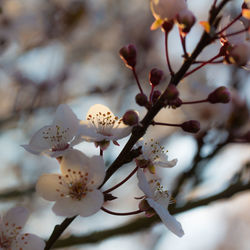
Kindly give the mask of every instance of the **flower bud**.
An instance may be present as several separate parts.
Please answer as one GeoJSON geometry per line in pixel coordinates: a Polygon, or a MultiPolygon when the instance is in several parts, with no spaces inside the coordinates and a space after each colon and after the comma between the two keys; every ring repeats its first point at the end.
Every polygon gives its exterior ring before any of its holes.
{"type": "Polygon", "coordinates": [[[231,98],[231,95],[229,91],[226,87],[222,86],[218,88],[213,91],[213,92],[209,94],[207,99],[208,101],[209,102],[214,104],[215,103],[226,103],[230,102],[231,98]]]}
{"type": "Polygon", "coordinates": [[[140,106],[147,106],[148,104],[148,99],[146,95],[141,93],[140,93],[136,95],[135,100],[136,98],[136,103],[140,106]]]}
{"type": "Polygon", "coordinates": [[[167,88],[166,92],[164,94],[165,100],[169,101],[174,100],[179,96],[179,92],[174,84],[170,84],[167,88]]]}
{"type": "Polygon", "coordinates": [[[182,101],[178,96],[177,98],[169,102],[168,105],[175,109],[176,108],[180,107],[181,106],[183,102],[182,101]]]}
{"type": "Polygon", "coordinates": [[[183,10],[177,14],[177,21],[182,32],[186,34],[188,33],[196,21],[196,17],[194,15],[190,10],[186,9],[183,10]]]}
{"type": "Polygon", "coordinates": [[[233,47],[229,52],[229,61],[234,64],[237,64],[239,66],[245,66],[248,62],[250,58],[250,47],[248,43],[240,43],[233,46],[233,47]]]}
{"type": "Polygon", "coordinates": [[[162,29],[167,33],[168,33],[172,30],[174,23],[173,21],[164,21],[162,25],[162,29]]]}
{"type": "Polygon", "coordinates": [[[139,118],[137,112],[133,110],[129,110],[124,114],[122,119],[124,124],[131,126],[138,124],[139,120],[139,118]]]}
{"type": "Polygon", "coordinates": [[[153,104],[156,103],[156,102],[160,96],[161,94],[162,93],[158,90],[155,90],[153,93],[152,98],[152,102],[153,104]]]}
{"type": "Polygon", "coordinates": [[[149,76],[150,84],[154,86],[157,86],[160,82],[162,78],[163,74],[163,71],[156,68],[153,68],[150,72],[149,76]]]}
{"type": "Polygon", "coordinates": [[[135,67],[136,63],[136,47],[134,45],[130,44],[121,48],[119,52],[120,54],[121,59],[122,59],[127,67],[131,69],[135,67]]]}
{"type": "Polygon", "coordinates": [[[200,123],[198,121],[194,120],[189,120],[191,121],[187,121],[181,124],[181,128],[186,132],[193,133],[197,133],[200,129],[200,123]]]}

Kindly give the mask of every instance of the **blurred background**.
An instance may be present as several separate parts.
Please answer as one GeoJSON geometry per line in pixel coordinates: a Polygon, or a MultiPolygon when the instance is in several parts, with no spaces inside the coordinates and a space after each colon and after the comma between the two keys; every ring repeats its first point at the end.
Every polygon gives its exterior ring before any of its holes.
{"type": "MultiPolygon", "coordinates": [[[[89,108],[94,104],[99,103],[107,105],[115,114],[121,116],[129,109],[137,109],[142,119],[146,111],[135,103],[134,97],[139,92],[131,72],[123,63],[119,56],[119,49],[125,45],[132,43],[136,45],[138,54],[137,71],[145,93],[151,92],[147,73],[156,66],[164,71],[164,79],[158,89],[163,90],[168,82],[169,77],[164,54],[164,37],[161,31],[149,31],[153,20],[148,1],[144,0],[93,0],[89,1],[79,0],[0,0],[0,160],[0,211],[3,213],[16,204],[28,207],[31,213],[26,231],[37,234],[45,239],[49,237],[55,225],[62,222],[64,218],[56,216],[51,210],[52,204],[37,196],[33,187],[41,174],[59,172],[59,166],[57,161],[44,156],[35,156],[26,152],[20,145],[28,143],[32,135],[40,128],[52,122],[57,106],[61,103],[68,103],[80,120],[84,119],[89,108]]],[[[156,121],[172,123],[179,123],[193,119],[201,121],[201,131],[196,135],[187,134],[178,129],[170,127],[150,127],[146,138],[156,138],[168,151],[169,159],[178,158],[178,163],[175,168],[162,171],[162,177],[168,190],[175,190],[180,179],[179,175],[184,172],[189,173],[175,194],[178,206],[188,201],[216,194],[235,182],[244,183],[249,181],[250,153],[250,145],[244,141],[244,136],[249,129],[250,82],[249,71],[229,65],[217,64],[207,66],[179,83],[180,96],[185,102],[204,98],[218,86],[226,86],[232,91],[232,102],[228,104],[217,104],[187,105],[183,108],[174,109],[166,108],[157,115],[156,121]]],[[[155,250],[171,249],[178,250],[250,250],[250,244],[250,192],[244,191],[227,200],[223,200],[178,214],[177,218],[182,224],[185,234],[181,240],[172,234],[160,223],[136,233],[110,237],[99,243],[69,246],[60,249],[71,249],[104,250],[108,249],[155,250]]],[[[63,235],[65,239],[71,235],[82,236],[95,232],[118,227],[142,217],[143,215],[124,217],[111,216],[101,211],[88,218],[77,218],[63,235]]],[[[120,198],[105,205],[111,210],[124,212],[136,210],[138,201],[133,198],[142,194],[137,187],[136,177],[112,193],[120,198]]],[[[198,20],[187,38],[187,48],[190,53],[194,48],[202,32],[199,22],[206,20],[212,0],[189,0],[188,4],[198,20]]],[[[182,51],[177,28],[170,33],[170,55],[173,69],[177,70],[183,62],[182,51]]],[[[109,165],[119,153],[128,138],[120,141],[121,147],[111,145],[104,155],[105,162],[109,165]]],[[[134,167],[134,163],[125,165],[104,187],[111,187],[129,173],[134,167]]],[[[200,56],[200,60],[207,60],[218,53],[221,44],[217,42],[206,48],[200,56]]],[[[224,14],[235,16],[239,14],[242,1],[233,1],[224,9],[224,14]]],[[[85,142],[76,146],[89,156],[100,153],[93,144],[85,142]]]]}

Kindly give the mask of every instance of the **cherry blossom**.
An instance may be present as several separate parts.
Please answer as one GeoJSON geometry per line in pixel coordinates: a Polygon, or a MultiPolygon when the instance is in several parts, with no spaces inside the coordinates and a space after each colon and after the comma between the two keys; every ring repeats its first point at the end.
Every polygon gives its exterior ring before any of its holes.
{"type": "Polygon", "coordinates": [[[79,125],[79,121],[69,106],[65,104],[60,104],[56,111],[55,118],[52,125],[44,126],[34,134],[30,141],[28,145],[22,145],[27,151],[33,154],[38,154],[36,155],[44,154],[48,155],[52,157],[57,157],[63,155],[64,152],[68,150],[77,143],[75,140],[73,140],[78,130],[79,125]]]}
{"type": "Polygon", "coordinates": [[[113,141],[114,144],[118,145],[117,140],[127,136],[131,133],[131,127],[124,124],[123,121],[113,114],[108,107],[100,104],[96,104],[90,108],[87,114],[86,119],[80,122],[79,134],[78,136],[84,140],[91,142],[95,142],[96,147],[100,146],[101,149],[104,150],[109,146],[110,141],[113,141]]]}
{"type": "Polygon", "coordinates": [[[152,139],[145,142],[144,139],[140,139],[136,145],[142,147],[142,154],[138,157],[136,159],[136,163],[138,167],[144,168],[149,170],[151,174],[155,174],[156,170],[155,171],[155,167],[160,167],[169,168],[174,167],[177,163],[177,159],[174,159],[170,161],[168,161],[168,157],[166,154],[167,151],[165,151],[163,146],[162,146],[156,141],[152,139]]]}
{"type": "Polygon", "coordinates": [[[21,235],[21,232],[29,216],[29,213],[27,209],[23,207],[16,207],[9,210],[0,220],[0,249],[7,250],[35,250],[33,249],[39,250],[43,250],[45,246],[45,242],[40,238],[36,235],[27,233],[21,235]]]}
{"type": "Polygon", "coordinates": [[[148,182],[143,171],[139,168],[137,172],[138,183],[138,187],[143,191],[145,195],[145,199],[150,207],[156,212],[162,221],[169,230],[179,237],[181,237],[185,234],[180,223],[171,215],[170,214],[168,210],[168,207],[171,202],[171,196],[168,192],[167,190],[163,189],[163,187],[160,183],[158,179],[150,179],[148,182]]]}
{"type": "Polygon", "coordinates": [[[53,211],[60,216],[71,217],[77,215],[83,216],[84,217],[89,216],[97,212],[101,207],[104,201],[103,193],[98,188],[104,180],[105,174],[105,168],[103,158],[100,156],[94,156],[90,158],[85,155],[80,151],[71,149],[66,152],[63,157],[61,163],[61,170],[62,174],[45,174],[40,177],[37,183],[36,188],[38,194],[48,201],[56,201],[53,207],[53,211]]]}

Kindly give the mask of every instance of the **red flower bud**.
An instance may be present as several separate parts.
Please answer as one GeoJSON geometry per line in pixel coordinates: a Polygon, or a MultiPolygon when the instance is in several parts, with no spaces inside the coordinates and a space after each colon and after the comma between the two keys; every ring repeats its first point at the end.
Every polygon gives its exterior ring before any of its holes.
{"type": "Polygon", "coordinates": [[[131,69],[135,67],[136,63],[136,47],[134,45],[130,44],[126,46],[124,46],[124,47],[120,49],[119,53],[121,58],[124,62],[127,67],[131,69]]]}
{"type": "Polygon", "coordinates": [[[231,95],[227,88],[223,86],[220,87],[216,89],[211,93],[209,94],[207,99],[208,101],[209,102],[214,104],[215,103],[226,103],[230,102],[231,98],[231,95]]]}
{"type": "Polygon", "coordinates": [[[124,124],[131,126],[138,124],[139,120],[139,118],[137,112],[133,110],[129,110],[124,114],[122,119],[124,124]]]}
{"type": "Polygon", "coordinates": [[[190,121],[185,122],[181,124],[181,128],[186,132],[193,133],[197,133],[200,129],[200,123],[198,121],[194,120],[190,120],[190,121]]]}
{"type": "Polygon", "coordinates": [[[149,76],[150,84],[154,86],[157,86],[160,82],[162,78],[163,74],[163,71],[156,68],[153,68],[150,72],[149,76]]]}

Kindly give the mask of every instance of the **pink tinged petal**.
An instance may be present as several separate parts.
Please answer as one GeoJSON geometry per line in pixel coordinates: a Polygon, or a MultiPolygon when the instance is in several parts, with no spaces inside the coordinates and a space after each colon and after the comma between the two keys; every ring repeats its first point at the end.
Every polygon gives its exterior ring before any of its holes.
{"type": "Polygon", "coordinates": [[[179,237],[182,237],[184,234],[184,232],[180,223],[176,220],[174,216],[170,215],[170,214],[167,209],[163,207],[163,206],[156,202],[152,199],[150,198],[148,198],[146,199],[149,204],[155,211],[158,214],[162,221],[169,230],[173,233],[179,237]]]}
{"type": "Polygon", "coordinates": [[[68,186],[64,179],[61,175],[57,174],[44,174],[39,178],[37,183],[36,186],[36,190],[38,194],[46,200],[51,201],[56,201],[56,200],[64,198],[68,193],[68,186]]]}
{"type": "Polygon", "coordinates": [[[93,190],[92,192],[88,192],[86,196],[80,200],[74,200],[71,198],[67,198],[56,201],[56,202],[52,209],[54,213],[60,216],[69,217],[76,216],[74,215],[79,215],[85,217],[92,215],[99,211],[104,202],[104,198],[102,193],[98,190],[93,190]]]}
{"type": "Polygon", "coordinates": [[[177,163],[177,159],[173,159],[172,161],[156,161],[154,162],[156,166],[158,166],[166,168],[170,168],[174,167],[177,163]]]}
{"type": "Polygon", "coordinates": [[[150,186],[141,168],[139,168],[137,172],[138,183],[138,187],[142,190],[147,197],[153,197],[153,194],[150,186]]]}
{"type": "Polygon", "coordinates": [[[89,181],[88,186],[92,188],[96,188],[100,186],[102,183],[105,177],[106,172],[105,171],[105,166],[104,162],[103,157],[99,156],[93,156],[93,157],[89,159],[90,166],[89,167],[90,177],[89,181]]]}
{"type": "Polygon", "coordinates": [[[16,240],[12,242],[11,249],[14,250],[21,250],[19,249],[26,250],[43,250],[45,246],[45,242],[39,237],[33,234],[29,234],[27,233],[19,236],[16,240]]]}
{"type": "Polygon", "coordinates": [[[15,235],[21,231],[25,224],[29,216],[29,212],[26,208],[22,207],[15,207],[11,209],[3,216],[3,222],[4,228],[3,228],[5,236],[11,236],[15,235]]]}
{"type": "Polygon", "coordinates": [[[73,149],[69,150],[65,153],[61,162],[61,171],[64,177],[65,176],[69,174],[69,172],[73,172],[78,173],[80,172],[83,173],[81,174],[90,172],[89,164],[89,158],[79,150],[78,150],[73,149]]]}
{"type": "Polygon", "coordinates": [[[53,122],[53,125],[57,125],[61,126],[65,129],[69,128],[69,132],[70,136],[69,137],[73,138],[73,137],[76,133],[78,129],[79,124],[79,120],[74,113],[70,107],[66,104],[60,104],[56,111],[55,118],[53,122]]]}
{"type": "Polygon", "coordinates": [[[52,145],[47,134],[47,133],[51,128],[52,130],[52,126],[44,126],[44,127],[37,131],[32,137],[28,145],[21,145],[29,152],[35,154],[40,154],[44,152],[44,151],[48,151],[51,147],[52,145]]]}

